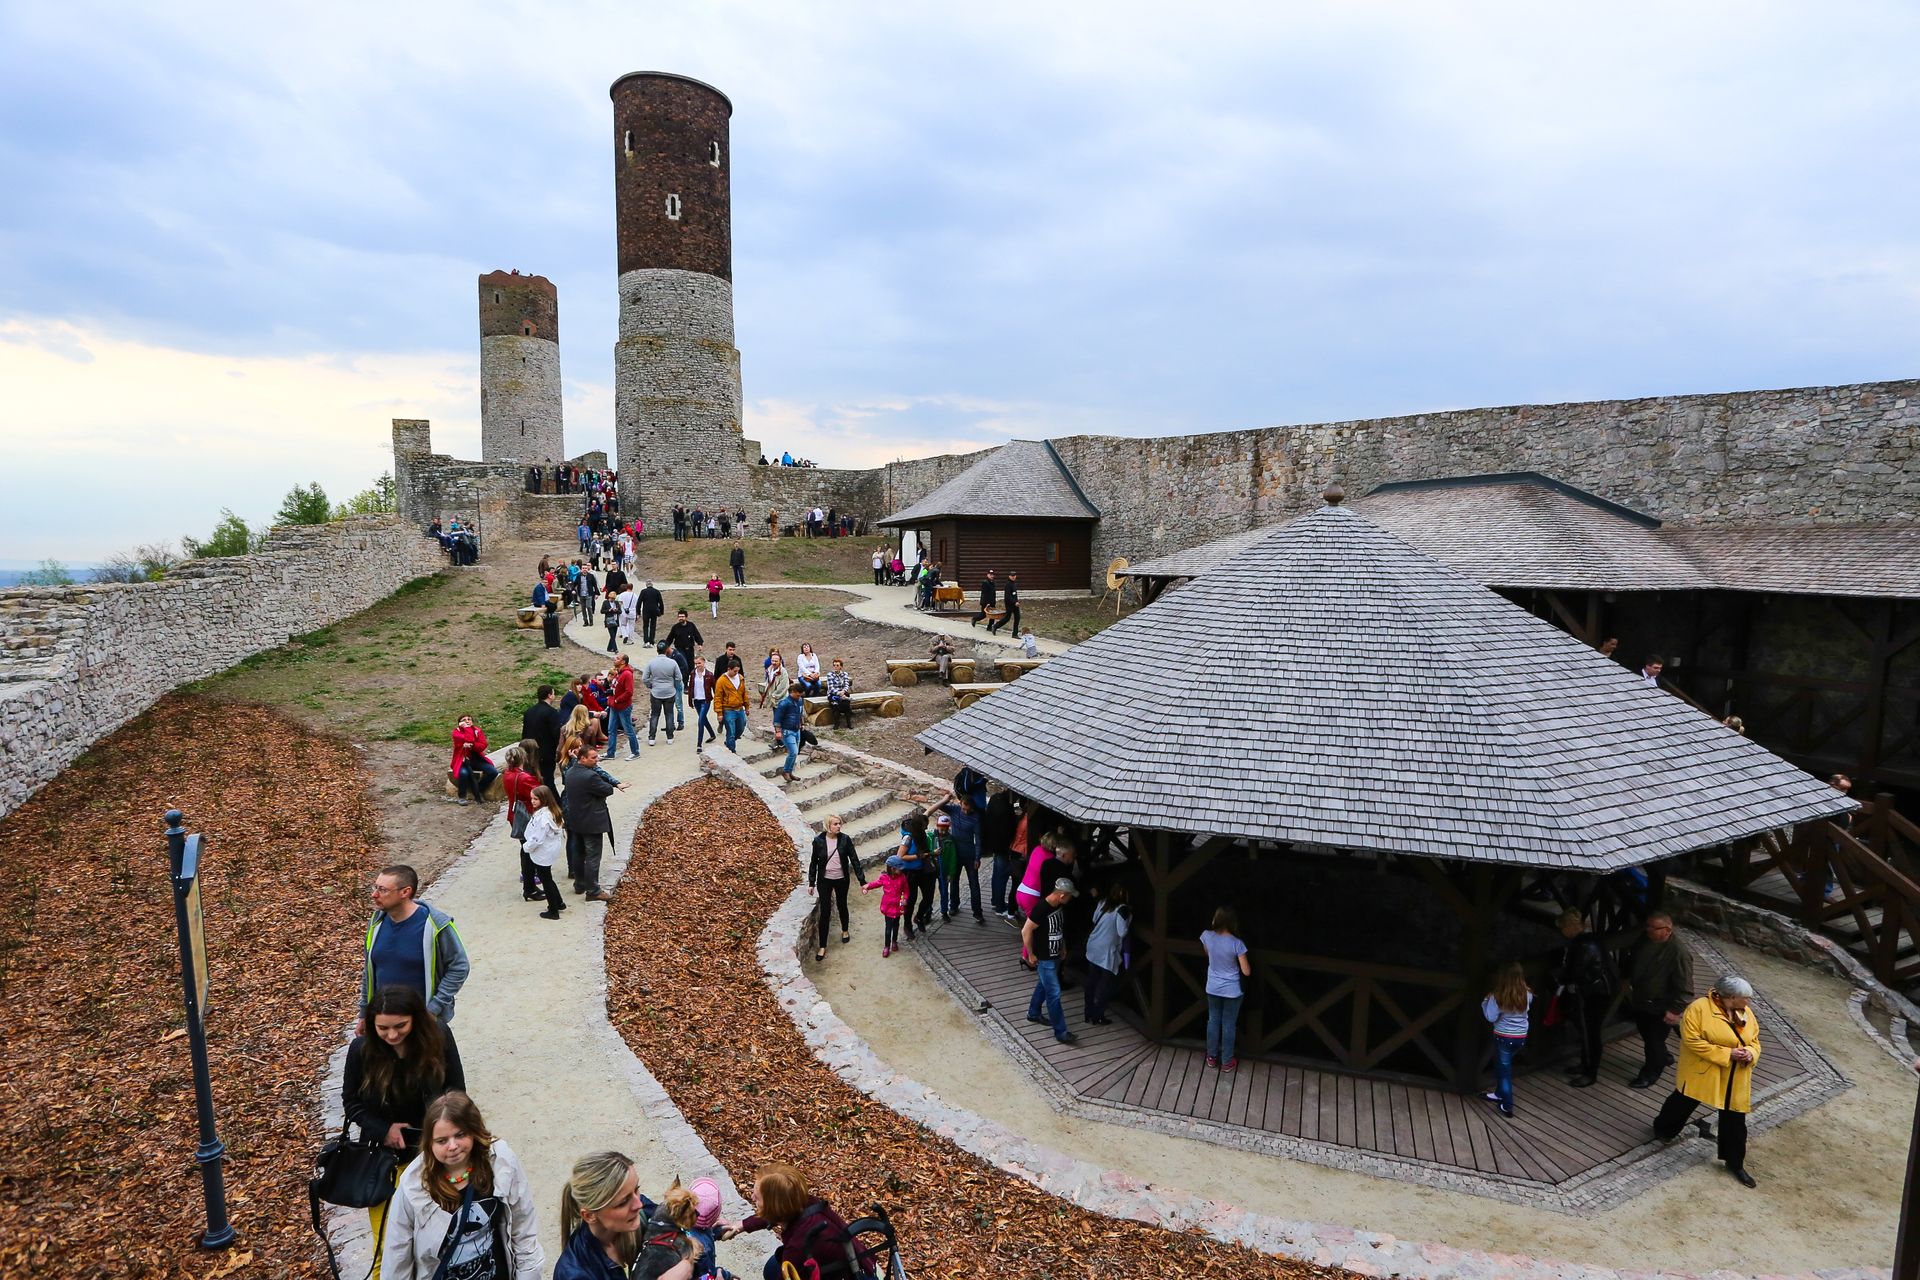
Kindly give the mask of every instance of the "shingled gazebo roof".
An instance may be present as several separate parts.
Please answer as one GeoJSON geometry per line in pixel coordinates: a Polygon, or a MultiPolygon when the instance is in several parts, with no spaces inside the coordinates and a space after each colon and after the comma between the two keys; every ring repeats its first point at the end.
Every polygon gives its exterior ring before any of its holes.
{"type": "Polygon", "coordinates": [[[908,526],[941,519],[994,518],[1098,520],[1100,513],[1087,499],[1049,442],[1012,440],[907,508],[876,522],[886,526],[908,526]]]}
{"type": "Polygon", "coordinates": [[[1328,506],[1271,531],[1204,576],[917,736],[924,745],[980,770],[1074,820],[1410,855],[1595,871],[1631,866],[1856,807],[1834,790],[1351,511],[1328,506]]]}

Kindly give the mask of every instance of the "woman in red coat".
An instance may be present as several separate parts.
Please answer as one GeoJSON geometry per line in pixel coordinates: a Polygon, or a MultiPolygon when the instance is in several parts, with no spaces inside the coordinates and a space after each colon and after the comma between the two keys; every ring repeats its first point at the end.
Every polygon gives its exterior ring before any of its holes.
{"type": "Polygon", "coordinates": [[[449,774],[455,783],[458,803],[467,805],[469,788],[475,800],[483,801],[498,772],[487,757],[488,748],[486,734],[475,723],[472,715],[462,715],[452,733],[453,748],[449,774]]]}

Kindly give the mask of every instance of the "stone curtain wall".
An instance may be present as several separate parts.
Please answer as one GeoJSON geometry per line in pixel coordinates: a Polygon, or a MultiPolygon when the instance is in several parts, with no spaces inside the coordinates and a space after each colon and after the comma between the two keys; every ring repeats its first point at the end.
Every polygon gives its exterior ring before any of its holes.
{"type": "MultiPolygon", "coordinates": [[[[478,525],[484,557],[486,544],[490,538],[556,540],[556,551],[575,545],[574,533],[585,505],[585,495],[529,494],[526,489],[527,465],[463,461],[431,452],[431,430],[429,421],[396,419],[392,423],[397,508],[402,521],[423,531],[437,519],[446,522],[456,517],[478,525]]],[[[609,469],[605,452],[592,451],[566,461],[584,471],[609,469]]]]}
{"type": "MultiPolygon", "coordinates": [[[[1152,439],[1094,436],[1067,437],[1053,442],[1091,501],[1102,511],[1094,542],[1095,585],[1114,556],[1140,561],[1314,508],[1326,483],[1337,478],[1354,497],[1381,482],[1524,470],[1537,471],[1676,524],[1900,522],[1920,519],[1920,380],[1872,384],[1484,409],[1152,439]]],[[[981,456],[976,454],[892,465],[892,509],[905,507],[981,456]]]]}
{"type": "Polygon", "coordinates": [[[747,508],[750,528],[757,526],[763,531],[768,511],[778,511],[782,525],[800,522],[802,510],[816,506],[840,513],[850,513],[870,522],[884,512],[884,472],[879,470],[847,470],[756,465],[759,451],[752,441],[747,444],[752,453],[751,477],[753,504],[747,508]]]}
{"type": "Polygon", "coordinates": [[[275,530],[255,555],[191,562],[162,582],[0,590],[0,814],[9,813],[98,740],[139,714],[166,692],[368,607],[414,578],[435,572],[446,563],[438,544],[396,516],[387,515],[275,530]]]}

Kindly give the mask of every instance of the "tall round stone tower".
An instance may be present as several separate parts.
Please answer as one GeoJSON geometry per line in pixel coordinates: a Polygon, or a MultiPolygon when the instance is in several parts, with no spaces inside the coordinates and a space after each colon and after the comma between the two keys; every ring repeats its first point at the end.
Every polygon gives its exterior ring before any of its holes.
{"type": "Polygon", "coordinates": [[[658,519],[678,501],[712,510],[717,502],[745,509],[752,495],[741,430],[740,359],[734,336],[731,276],[729,101],[723,93],[697,80],[665,73],[637,72],[613,83],[620,332],[615,351],[616,439],[623,510],[658,519]]]}
{"type": "Polygon", "coordinates": [[[554,463],[565,459],[562,420],[562,391],[557,328],[557,291],[545,277],[496,270],[478,277],[481,345],[482,460],[488,462],[554,463]]]}

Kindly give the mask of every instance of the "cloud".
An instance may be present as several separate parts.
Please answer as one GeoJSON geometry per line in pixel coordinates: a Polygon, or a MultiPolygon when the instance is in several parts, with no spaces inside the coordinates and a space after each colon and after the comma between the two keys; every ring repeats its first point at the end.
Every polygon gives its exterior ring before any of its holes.
{"type": "MultiPolygon", "coordinates": [[[[146,511],[143,449],[181,434],[195,404],[224,456],[269,456],[248,423],[274,413],[313,420],[272,442],[274,466],[347,470],[342,441],[368,469],[392,401],[419,401],[445,441],[474,438],[475,274],[501,266],[545,273],[559,288],[570,448],[609,445],[615,286],[609,82],[643,64],[708,79],[731,95],[735,292],[750,438],[798,440],[829,464],[946,450],[1008,434],[1177,432],[1487,404],[1909,377],[1920,332],[1920,84],[1902,53],[1920,41],[1920,10],[1893,0],[1547,7],[1504,0],[1466,7],[1386,0],[1250,5],[1225,0],[928,6],[853,0],[827,7],[730,0],[708,5],[245,5],[0,3],[1,313],[34,332],[33,405],[89,403],[93,418],[68,424],[100,483],[146,511]],[[330,428],[269,391],[242,410],[213,381],[318,391],[330,428]],[[167,394],[92,388],[112,356],[167,394]],[[64,323],[96,360],[86,379],[55,351],[64,323]]],[[[23,543],[29,531],[16,511],[0,517],[0,546],[23,543]]]]}

